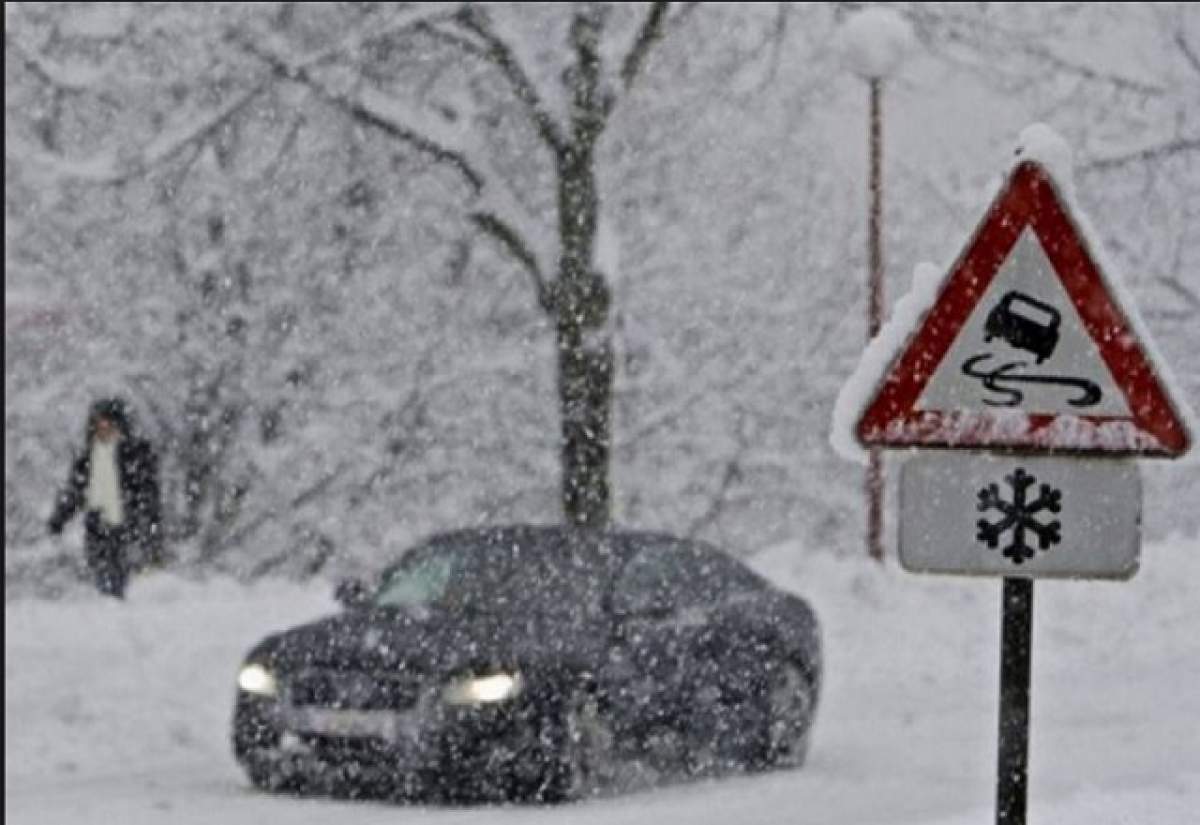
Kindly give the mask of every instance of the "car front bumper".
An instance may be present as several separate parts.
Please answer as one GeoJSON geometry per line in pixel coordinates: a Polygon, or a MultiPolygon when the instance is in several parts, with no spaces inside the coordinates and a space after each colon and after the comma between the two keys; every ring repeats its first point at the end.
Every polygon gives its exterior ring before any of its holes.
{"type": "Polygon", "coordinates": [[[264,785],[315,792],[407,796],[432,793],[451,798],[505,798],[534,791],[553,755],[552,738],[546,735],[546,716],[531,702],[519,700],[475,707],[453,707],[425,700],[409,711],[357,713],[289,707],[284,701],[238,692],[233,723],[233,753],[249,772],[259,771],[264,785]]]}

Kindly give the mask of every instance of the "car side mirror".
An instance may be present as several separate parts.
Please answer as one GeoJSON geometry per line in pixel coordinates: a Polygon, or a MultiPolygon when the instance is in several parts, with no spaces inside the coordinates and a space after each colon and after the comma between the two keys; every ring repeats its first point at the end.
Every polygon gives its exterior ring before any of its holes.
{"type": "Polygon", "coordinates": [[[355,578],[341,580],[337,585],[334,594],[336,600],[344,607],[351,610],[363,608],[369,601],[369,590],[367,586],[362,580],[355,578]]]}

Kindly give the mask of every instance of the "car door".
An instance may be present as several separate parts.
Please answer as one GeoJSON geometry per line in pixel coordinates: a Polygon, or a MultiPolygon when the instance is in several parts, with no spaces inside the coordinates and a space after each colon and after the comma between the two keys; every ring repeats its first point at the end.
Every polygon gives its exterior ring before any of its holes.
{"type": "Polygon", "coordinates": [[[707,626],[719,587],[706,576],[685,544],[667,540],[631,540],[632,553],[617,578],[613,598],[613,611],[616,624],[615,639],[610,655],[610,673],[617,676],[617,705],[626,727],[641,739],[674,729],[684,733],[696,687],[691,677],[695,667],[692,652],[707,626]]]}

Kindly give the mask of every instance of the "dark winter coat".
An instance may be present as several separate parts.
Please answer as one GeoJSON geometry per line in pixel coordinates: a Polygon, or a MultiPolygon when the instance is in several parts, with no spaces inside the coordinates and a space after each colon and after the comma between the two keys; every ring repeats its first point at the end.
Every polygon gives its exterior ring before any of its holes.
{"type": "Polygon", "coordinates": [[[115,453],[124,514],[123,532],[130,542],[142,548],[145,562],[154,563],[162,560],[162,526],[158,458],[150,443],[136,435],[124,405],[118,398],[95,403],[89,415],[83,452],[73,462],[67,483],[58,494],[55,508],[48,525],[51,531],[57,533],[86,503],[86,494],[90,473],[91,454],[97,420],[102,417],[112,421],[122,433],[115,453]]]}

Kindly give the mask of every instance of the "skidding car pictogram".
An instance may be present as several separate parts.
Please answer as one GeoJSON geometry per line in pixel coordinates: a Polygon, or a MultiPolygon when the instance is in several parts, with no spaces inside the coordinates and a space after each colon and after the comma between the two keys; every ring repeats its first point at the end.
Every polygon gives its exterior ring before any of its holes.
{"type": "Polygon", "coordinates": [[[985,341],[989,342],[997,336],[1015,347],[1035,354],[1039,364],[1053,354],[1058,342],[1061,313],[1054,307],[1018,291],[1009,291],[988,315],[985,326],[985,341]]]}

